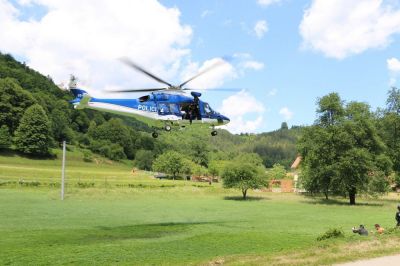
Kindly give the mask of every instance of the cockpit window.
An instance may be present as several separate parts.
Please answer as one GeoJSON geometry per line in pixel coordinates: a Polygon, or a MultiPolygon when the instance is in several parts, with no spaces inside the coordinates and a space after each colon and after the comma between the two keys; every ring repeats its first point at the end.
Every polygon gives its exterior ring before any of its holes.
{"type": "Polygon", "coordinates": [[[144,96],[143,96],[139,98],[140,103],[141,102],[145,102],[149,100],[150,96],[148,95],[144,96]]]}
{"type": "Polygon", "coordinates": [[[206,114],[210,114],[214,113],[214,112],[211,108],[208,103],[204,103],[204,110],[206,114]]]}

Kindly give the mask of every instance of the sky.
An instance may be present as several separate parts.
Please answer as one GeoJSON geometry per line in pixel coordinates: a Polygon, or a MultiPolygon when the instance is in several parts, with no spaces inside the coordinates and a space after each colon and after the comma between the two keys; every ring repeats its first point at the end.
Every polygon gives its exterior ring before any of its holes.
{"type": "MultiPolygon", "coordinates": [[[[196,1],[174,0],[78,0],[0,0],[0,51],[12,55],[43,74],[51,76],[57,84],[67,83],[71,73],[79,77],[79,84],[96,97],[121,97],[121,95],[105,94],[103,90],[160,87],[158,83],[122,64],[118,58],[127,57],[170,83],[179,84],[214,63],[222,61],[218,67],[188,84],[189,88],[204,89],[201,99],[208,102],[212,107],[232,119],[226,128],[233,133],[258,133],[279,129],[283,121],[291,125],[310,125],[315,121],[316,100],[331,92],[338,92],[345,102],[358,101],[370,103],[372,110],[385,106],[387,92],[391,86],[400,86],[400,0],[208,0],[196,1]],[[213,91],[214,88],[237,88],[234,92],[213,91]]],[[[141,96],[134,93],[122,97],[134,97],[141,96]]]]}

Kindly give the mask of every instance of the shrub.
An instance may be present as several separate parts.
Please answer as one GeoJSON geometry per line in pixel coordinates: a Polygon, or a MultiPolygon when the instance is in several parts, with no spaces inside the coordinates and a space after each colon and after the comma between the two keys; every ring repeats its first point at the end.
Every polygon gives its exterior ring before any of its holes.
{"type": "Polygon", "coordinates": [[[17,183],[19,183],[19,185],[23,186],[38,187],[41,183],[38,181],[27,181],[21,180],[17,183]]]}
{"type": "Polygon", "coordinates": [[[93,156],[92,152],[88,150],[84,150],[83,153],[83,160],[86,162],[93,162],[93,156]]]}
{"type": "Polygon", "coordinates": [[[323,234],[317,237],[317,241],[320,241],[332,238],[339,238],[344,237],[344,232],[340,229],[334,228],[330,228],[332,229],[329,229],[323,234]]]}
{"type": "Polygon", "coordinates": [[[90,188],[95,186],[95,183],[93,182],[78,182],[77,185],[77,187],[84,188],[90,188]]]}

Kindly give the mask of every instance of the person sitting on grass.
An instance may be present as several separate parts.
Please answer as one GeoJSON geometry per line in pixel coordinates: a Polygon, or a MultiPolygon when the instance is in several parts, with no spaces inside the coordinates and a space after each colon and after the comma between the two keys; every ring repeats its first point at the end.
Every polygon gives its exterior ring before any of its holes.
{"type": "Polygon", "coordinates": [[[368,236],[368,232],[365,228],[364,225],[360,225],[358,229],[357,230],[354,226],[352,229],[353,233],[358,233],[360,235],[364,236],[368,236]]]}
{"type": "Polygon", "coordinates": [[[375,224],[375,228],[378,234],[383,234],[385,230],[385,229],[378,224],[375,224]]]}
{"type": "Polygon", "coordinates": [[[397,223],[397,227],[399,227],[400,225],[400,205],[397,206],[398,210],[396,213],[395,220],[396,218],[397,223]]]}

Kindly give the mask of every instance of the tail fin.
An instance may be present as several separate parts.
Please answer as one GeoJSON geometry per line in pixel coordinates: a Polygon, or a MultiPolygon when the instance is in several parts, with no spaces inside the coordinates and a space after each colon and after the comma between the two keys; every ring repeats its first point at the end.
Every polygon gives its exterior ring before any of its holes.
{"type": "Polygon", "coordinates": [[[71,101],[72,103],[77,102],[78,102],[82,99],[85,94],[89,94],[87,92],[81,89],[75,88],[71,88],[70,90],[75,97],[75,99],[71,101]]]}
{"type": "Polygon", "coordinates": [[[71,88],[70,90],[75,97],[75,99],[71,100],[70,103],[74,104],[75,108],[77,109],[81,109],[85,107],[91,98],[88,93],[84,90],[76,88],[71,88]]]}

